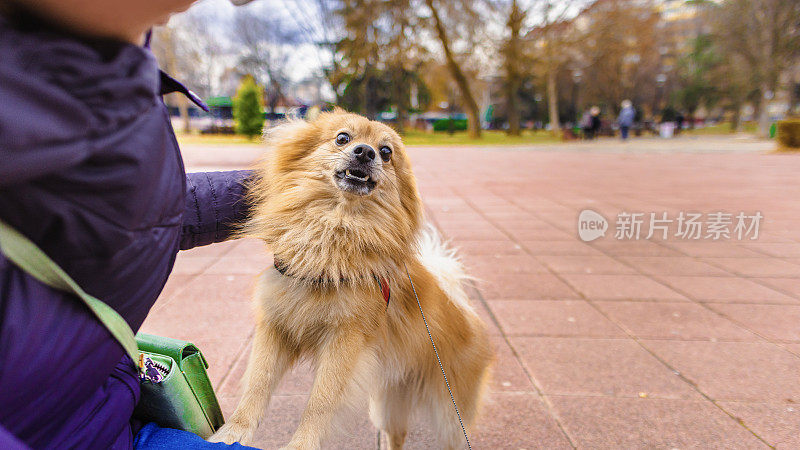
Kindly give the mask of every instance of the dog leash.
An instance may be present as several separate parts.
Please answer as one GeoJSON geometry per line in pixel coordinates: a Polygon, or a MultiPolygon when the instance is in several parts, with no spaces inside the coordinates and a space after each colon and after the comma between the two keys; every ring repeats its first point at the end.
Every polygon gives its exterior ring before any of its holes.
{"type": "Polygon", "coordinates": [[[412,289],[420,310],[426,329],[428,335],[446,384],[450,396],[453,404],[469,450],[471,450],[471,447],[466,430],[453,394],[436,346],[431,333],[413,282],[411,278],[406,264],[404,262],[404,267],[411,285],[412,289]]]}

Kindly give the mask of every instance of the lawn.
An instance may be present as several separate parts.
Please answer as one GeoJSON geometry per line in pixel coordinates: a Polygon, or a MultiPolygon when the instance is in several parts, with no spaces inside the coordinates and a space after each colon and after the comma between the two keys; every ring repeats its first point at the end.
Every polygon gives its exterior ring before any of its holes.
{"type": "Polygon", "coordinates": [[[408,130],[404,136],[404,141],[406,145],[413,146],[448,146],[471,145],[490,145],[494,146],[503,145],[517,145],[536,144],[555,143],[561,141],[548,132],[544,131],[534,132],[526,129],[521,136],[508,136],[504,131],[490,130],[483,130],[481,139],[478,140],[470,139],[466,132],[458,132],[452,135],[445,132],[432,133],[416,130],[408,130]]]}
{"type": "MultiPolygon", "coordinates": [[[[466,132],[457,132],[452,135],[445,132],[439,132],[435,133],[418,130],[408,130],[403,136],[406,146],[503,146],[547,144],[563,142],[546,131],[540,131],[524,130],[522,136],[508,136],[504,131],[492,130],[483,130],[481,139],[476,140],[470,139],[466,132]]],[[[260,140],[258,137],[252,140],[240,135],[216,135],[186,134],[175,131],[180,145],[248,145],[259,144],[260,140]]],[[[701,128],[683,130],[681,134],[688,135],[706,136],[713,135],[726,135],[731,133],[729,123],[724,123],[701,128]]],[[[756,134],[757,124],[753,122],[746,122],[742,128],[742,132],[756,134]]]]}
{"type": "MultiPolygon", "coordinates": [[[[534,132],[527,130],[520,136],[508,136],[505,132],[493,130],[484,130],[481,139],[477,140],[470,139],[466,132],[458,132],[452,135],[445,133],[432,133],[416,130],[408,130],[404,136],[405,145],[416,146],[448,146],[471,145],[489,145],[493,146],[504,145],[520,145],[554,143],[560,141],[549,133],[544,131],[534,132]]],[[[237,135],[218,135],[184,134],[176,131],[176,136],[180,145],[195,145],[199,144],[218,145],[259,144],[259,139],[250,140],[243,136],[237,135]]]]}
{"type": "Polygon", "coordinates": [[[212,145],[225,145],[248,144],[260,144],[260,138],[256,137],[253,141],[242,135],[218,134],[187,134],[176,130],[175,132],[179,145],[195,145],[199,144],[212,145]]]}
{"type": "MultiPolygon", "coordinates": [[[[725,122],[705,127],[692,129],[684,129],[683,132],[692,135],[718,135],[731,134],[732,132],[730,123],[725,122]]],[[[758,130],[758,126],[757,122],[746,122],[742,124],[741,131],[745,133],[756,134],[758,130]]]]}

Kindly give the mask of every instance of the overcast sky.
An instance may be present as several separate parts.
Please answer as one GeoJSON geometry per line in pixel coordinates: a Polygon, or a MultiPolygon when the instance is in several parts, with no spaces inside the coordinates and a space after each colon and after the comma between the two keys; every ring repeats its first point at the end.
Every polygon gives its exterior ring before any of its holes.
{"type": "Polygon", "coordinates": [[[328,54],[319,50],[312,42],[323,38],[321,31],[314,20],[308,20],[314,17],[313,3],[305,0],[256,0],[244,7],[235,7],[227,0],[200,0],[187,11],[176,15],[187,14],[197,14],[219,18],[219,26],[207,31],[217,34],[220,40],[226,41],[232,39],[231,33],[236,32],[232,28],[224,25],[231,21],[237,8],[245,8],[257,11],[266,16],[277,17],[286,22],[287,28],[299,28],[305,36],[308,43],[297,46],[293,51],[287,74],[294,83],[312,76],[321,74],[322,66],[328,63],[325,59],[328,54]]]}
{"type": "MultiPolygon", "coordinates": [[[[199,0],[186,13],[220,18],[217,22],[218,26],[208,32],[213,33],[222,41],[230,40],[235,30],[228,26],[237,8],[248,8],[266,16],[279,18],[290,29],[297,29],[305,38],[306,44],[301,44],[292,50],[292,58],[285,73],[294,83],[312,76],[322,75],[322,68],[330,64],[330,52],[322,51],[313,43],[323,41],[335,35],[321,28],[315,0],[256,0],[244,7],[235,7],[227,0],[199,0]]],[[[505,31],[504,22],[504,13],[496,10],[494,15],[487,11],[486,18],[494,21],[489,27],[487,37],[492,36],[489,40],[500,39],[505,31]]],[[[541,19],[540,3],[535,0],[520,0],[520,5],[529,11],[529,22],[535,22],[541,19]]],[[[555,13],[564,13],[562,5],[571,4],[567,16],[573,15],[589,0],[571,0],[563,3],[556,2],[555,13]]],[[[430,48],[438,51],[438,46],[434,42],[430,48]]]]}

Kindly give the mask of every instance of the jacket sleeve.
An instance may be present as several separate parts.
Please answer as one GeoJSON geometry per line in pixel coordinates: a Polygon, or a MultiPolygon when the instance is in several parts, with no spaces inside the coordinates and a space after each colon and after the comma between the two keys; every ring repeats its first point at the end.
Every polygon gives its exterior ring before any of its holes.
{"type": "Polygon", "coordinates": [[[187,182],[186,205],[183,217],[180,250],[186,250],[195,247],[223,241],[231,237],[237,225],[242,224],[248,215],[248,205],[244,197],[246,180],[252,175],[252,171],[240,170],[236,171],[191,173],[187,175],[187,182]]]}
{"type": "Polygon", "coordinates": [[[0,448],[7,450],[27,450],[31,447],[29,447],[19,440],[1,425],[0,426],[0,448]]]}

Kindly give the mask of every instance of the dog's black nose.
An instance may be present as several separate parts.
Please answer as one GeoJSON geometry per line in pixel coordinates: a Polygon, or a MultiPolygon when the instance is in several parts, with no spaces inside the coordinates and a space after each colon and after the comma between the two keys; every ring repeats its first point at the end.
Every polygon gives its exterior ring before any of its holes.
{"type": "Polygon", "coordinates": [[[374,149],[370,146],[366,144],[360,144],[354,147],[353,152],[355,156],[358,161],[363,163],[367,163],[375,159],[376,153],[374,149]]]}

